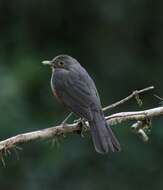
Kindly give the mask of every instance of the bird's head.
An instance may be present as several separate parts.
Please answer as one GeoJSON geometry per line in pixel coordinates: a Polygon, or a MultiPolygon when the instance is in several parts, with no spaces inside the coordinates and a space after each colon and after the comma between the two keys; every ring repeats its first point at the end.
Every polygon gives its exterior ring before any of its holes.
{"type": "Polygon", "coordinates": [[[53,59],[49,61],[50,60],[46,60],[42,62],[44,65],[48,65],[53,69],[57,68],[62,69],[70,70],[74,65],[79,64],[77,60],[72,57],[68,55],[59,55],[53,58],[53,59]]]}

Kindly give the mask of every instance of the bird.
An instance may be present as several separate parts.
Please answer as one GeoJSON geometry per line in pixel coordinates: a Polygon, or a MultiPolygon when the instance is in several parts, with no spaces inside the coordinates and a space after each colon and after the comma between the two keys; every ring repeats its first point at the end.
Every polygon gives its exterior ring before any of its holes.
{"type": "Polygon", "coordinates": [[[97,153],[105,154],[109,152],[116,152],[122,150],[119,142],[115,136],[112,130],[106,121],[102,109],[100,98],[97,89],[93,80],[83,66],[74,58],[66,54],[62,54],[55,57],[51,61],[47,60],[42,62],[44,64],[50,66],[52,70],[51,83],[51,88],[53,93],[62,104],[66,106],[69,110],[79,117],[84,119],[88,121],[90,127],[90,131],[94,146],[97,153]]]}

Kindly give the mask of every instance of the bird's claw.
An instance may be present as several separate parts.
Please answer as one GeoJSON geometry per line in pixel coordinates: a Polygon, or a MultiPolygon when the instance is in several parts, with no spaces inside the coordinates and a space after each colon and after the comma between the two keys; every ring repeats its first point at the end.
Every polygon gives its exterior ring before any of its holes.
{"type": "Polygon", "coordinates": [[[86,120],[82,118],[78,118],[80,119],[74,120],[74,123],[78,123],[78,125],[80,129],[80,130],[76,132],[82,136],[80,137],[84,137],[84,133],[87,129],[86,120]]]}

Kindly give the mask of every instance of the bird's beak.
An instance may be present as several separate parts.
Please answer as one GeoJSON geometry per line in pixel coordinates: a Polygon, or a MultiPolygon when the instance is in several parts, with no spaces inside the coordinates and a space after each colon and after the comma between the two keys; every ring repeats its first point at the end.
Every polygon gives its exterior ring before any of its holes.
{"type": "Polygon", "coordinates": [[[43,62],[42,60],[42,64],[52,66],[52,62],[48,60],[44,60],[43,62]]]}

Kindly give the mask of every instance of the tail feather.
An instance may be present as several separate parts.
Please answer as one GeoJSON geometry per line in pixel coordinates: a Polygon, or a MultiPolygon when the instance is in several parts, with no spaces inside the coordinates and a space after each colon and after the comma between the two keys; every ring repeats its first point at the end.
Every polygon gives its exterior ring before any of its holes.
{"type": "MultiPolygon", "coordinates": [[[[113,145],[115,151],[120,151],[121,149],[120,143],[119,142],[115,136],[111,128],[109,128],[111,127],[106,124],[107,129],[110,137],[111,137],[111,141],[113,145]]],[[[114,152],[114,151],[113,150],[113,152],[114,152]]]]}
{"type": "MultiPolygon", "coordinates": [[[[107,133],[100,132],[99,131],[97,127],[96,129],[96,124],[92,122],[90,125],[91,134],[93,141],[94,146],[96,151],[99,153],[104,154],[102,153],[107,153],[108,151],[108,144],[107,140],[103,140],[105,139],[104,133],[105,134],[107,133]]],[[[106,132],[108,130],[104,131],[106,132]]]]}
{"type": "Polygon", "coordinates": [[[114,134],[111,129],[107,124],[105,120],[104,116],[102,116],[98,113],[95,113],[94,118],[93,120],[89,122],[90,126],[91,134],[93,141],[94,147],[95,145],[95,150],[99,153],[103,154],[109,152],[110,150],[114,152],[116,151],[120,151],[120,145],[114,134]]]}

